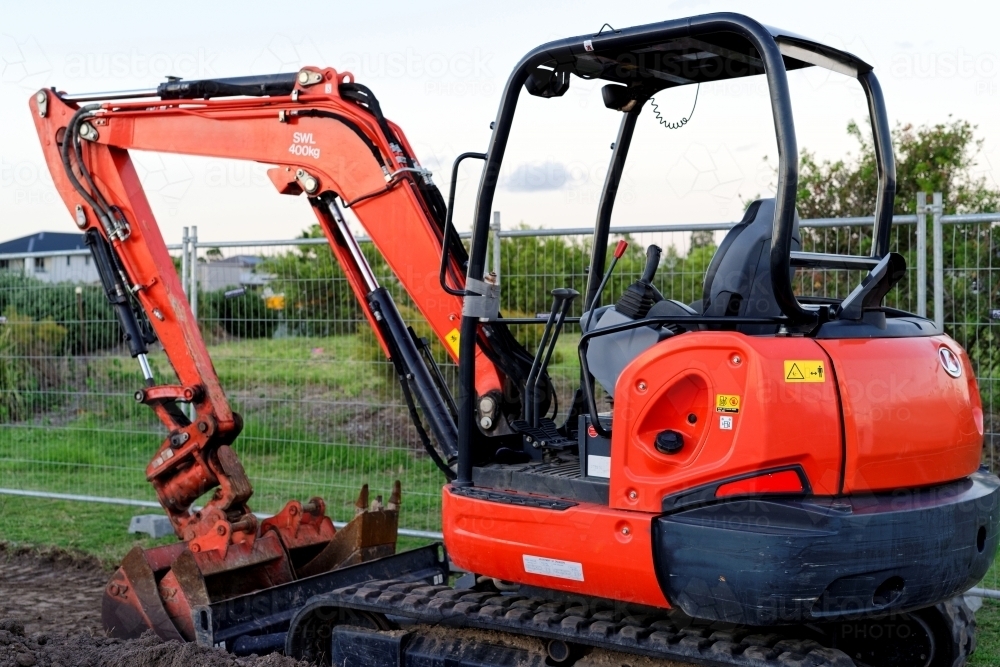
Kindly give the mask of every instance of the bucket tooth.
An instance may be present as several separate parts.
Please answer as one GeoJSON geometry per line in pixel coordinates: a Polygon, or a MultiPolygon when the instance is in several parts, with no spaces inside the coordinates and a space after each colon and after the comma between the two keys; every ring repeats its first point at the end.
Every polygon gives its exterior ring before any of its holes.
{"type": "Polygon", "coordinates": [[[355,506],[355,514],[361,514],[369,509],[369,487],[366,483],[362,488],[356,501],[355,506]]]}
{"type": "Polygon", "coordinates": [[[401,484],[399,480],[396,480],[393,485],[393,490],[388,503],[387,509],[397,511],[399,510],[401,503],[401,484]]]}

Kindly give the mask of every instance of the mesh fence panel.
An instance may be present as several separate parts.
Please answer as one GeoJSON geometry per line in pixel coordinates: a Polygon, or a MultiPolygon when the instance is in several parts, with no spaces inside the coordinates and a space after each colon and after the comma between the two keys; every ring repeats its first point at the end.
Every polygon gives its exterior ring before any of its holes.
{"type": "MultiPolygon", "coordinates": [[[[276,513],[289,498],[325,497],[334,519],[349,520],[360,485],[368,483],[374,493],[388,494],[393,480],[401,480],[405,497],[400,525],[414,530],[438,530],[441,475],[424,452],[409,419],[393,368],[385,358],[327,245],[309,240],[277,245],[199,246],[195,272],[199,284],[198,319],[221,382],[245,426],[235,446],[256,489],[251,504],[257,512],[276,513]]],[[[151,411],[131,398],[142,379],[138,366],[120,345],[120,329],[96,284],[48,283],[10,269],[0,272],[0,313],[7,319],[0,329],[0,487],[152,501],[156,499],[145,479],[145,465],[165,435],[151,411]]],[[[945,225],[946,329],[970,351],[980,380],[987,435],[986,461],[995,471],[1000,407],[1000,326],[988,313],[997,307],[997,225],[945,225]]],[[[510,231],[501,239],[502,312],[507,316],[535,316],[549,311],[553,287],[586,288],[591,239],[586,235],[536,236],[510,231]]],[[[689,303],[701,300],[703,275],[724,231],[694,233],[687,231],[635,233],[624,237],[632,244],[605,290],[603,303],[612,302],[642,271],[645,247],[654,243],[665,249],[655,284],[666,297],[689,303]]],[[[550,369],[561,402],[554,410],[564,416],[580,377],[577,350],[580,329],[574,323],[561,336],[550,369]]],[[[802,226],[803,251],[862,254],[870,250],[861,226],[802,226]]],[[[889,306],[917,311],[916,225],[896,224],[891,245],[908,258],[908,276],[889,296],[889,306]]],[[[830,270],[797,272],[795,283],[798,295],[843,298],[861,279],[860,273],[830,270]]],[[[377,276],[391,290],[404,317],[422,335],[433,339],[411,300],[403,293],[369,243],[362,246],[377,276]]],[[[159,382],[175,381],[170,365],[161,351],[152,351],[150,360],[159,382]]],[[[433,340],[433,352],[452,387],[457,371],[441,344],[433,340]]],[[[515,335],[533,352],[542,326],[512,325],[515,335]]],[[[582,297],[570,315],[581,315],[582,297]]]]}

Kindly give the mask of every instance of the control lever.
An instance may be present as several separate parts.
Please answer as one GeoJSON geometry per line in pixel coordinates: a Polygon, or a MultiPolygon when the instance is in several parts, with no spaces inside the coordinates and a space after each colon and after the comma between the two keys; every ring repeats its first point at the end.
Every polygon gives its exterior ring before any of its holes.
{"type": "Polygon", "coordinates": [[[530,426],[537,427],[541,418],[540,411],[541,397],[537,389],[538,381],[547,367],[553,353],[555,345],[569,309],[574,299],[579,296],[579,292],[570,288],[557,288],[551,291],[553,298],[553,305],[536,352],[535,357],[526,384],[525,420],[530,426]]]}
{"type": "Polygon", "coordinates": [[[624,254],[629,244],[624,240],[619,240],[615,249],[611,262],[602,279],[597,289],[592,303],[587,304],[588,314],[586,324],[581,328],[585,332],[589,330],[594,311],[599,307],[602,294],[615,268],[618,261],[624,254]]]}
{"type": "Polygon", "coordinates": [[[656,245],[650,245],[647,250],[645,268],[639,280],[631,284],[621,296],[615,306],[617,312],[631,319],[640,319],[645,317],[652,306],[663,298],[653,286],[652,282],[659,265],[662,249],[656,245]]]}
{"type": "Polygon", "coordinates": [[[646,259],[644,270],[640,278],[640,282],[647,286],[651,285],[657,271],[661,258],[662,250],[659,246],[652,244],[647,248],[646,259]]]}

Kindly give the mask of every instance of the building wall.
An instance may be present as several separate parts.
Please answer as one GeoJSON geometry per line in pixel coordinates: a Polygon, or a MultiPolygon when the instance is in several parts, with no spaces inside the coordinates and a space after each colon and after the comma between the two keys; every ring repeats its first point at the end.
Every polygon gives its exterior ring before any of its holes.
{"type": "Polygon", "coordinates": [[[255,286],[266,285],[271,278],[268,274],[256,273],[253,266],[247,263],[224,261],[210,262],[204,263],[198,262],[196,275],[200,289],[204,291],[214,291],[226,288],[231,288],[243,286],[255,286]]]}
{"type": "Polygon", "coordinates": [[[0,269],[24,274],[48,283],[64,282],[85,283],[95,283],[99,281],[99,276],[89,253],[84,254],[57,254],[46,256],[7,258],[0,256],[0,268],[5,260],[7,264],[6,269],[0,269]]]}

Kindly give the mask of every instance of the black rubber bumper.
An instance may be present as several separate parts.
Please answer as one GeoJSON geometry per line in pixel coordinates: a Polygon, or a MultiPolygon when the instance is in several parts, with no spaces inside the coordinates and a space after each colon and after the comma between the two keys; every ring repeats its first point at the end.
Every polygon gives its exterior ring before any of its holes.
{"type": "Polygon", "coordinates": [[[937,603],[967,590],[983,579],[994,557],[998,543],[1000,478],[981,472],[961,481],[927,489],[834,499],[788,499],[732,501],[680,511],[659,517],[653,523],[654,562],[659,583],[669,602],[692,617],[743,624],[760,625],[866,617],[911,610],[937,603]]]}

